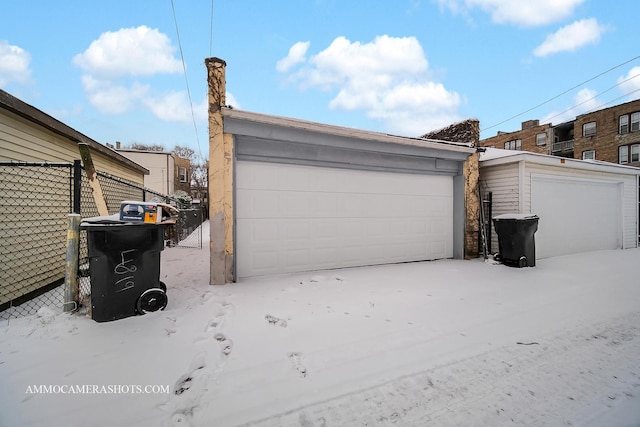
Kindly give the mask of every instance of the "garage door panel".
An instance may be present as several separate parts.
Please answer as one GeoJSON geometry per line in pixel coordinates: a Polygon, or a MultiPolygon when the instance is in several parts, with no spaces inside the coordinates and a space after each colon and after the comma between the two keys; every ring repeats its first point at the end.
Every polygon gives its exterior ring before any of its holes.
{"type": "Polygon", "coordinates": [[[537,256],[541,258],[590,251],[619,248],[620,229],[620,206],[621,202],[617,183],[580,180],[554,179],[534,177],[532,181],[532,212],[540,217],[538,230],[535,236],[537,256]]]}
{"type": "Polygon", "coordinates": [[[294,165],[283,165],[241,161],[237,163],[236,218],[236,266],[239,277],[280,273],[451,257],[453,240],[453,178],[447,177],[346,170],[294,165]],[[264,182],[275,186],[266,188],[264,182]]]}

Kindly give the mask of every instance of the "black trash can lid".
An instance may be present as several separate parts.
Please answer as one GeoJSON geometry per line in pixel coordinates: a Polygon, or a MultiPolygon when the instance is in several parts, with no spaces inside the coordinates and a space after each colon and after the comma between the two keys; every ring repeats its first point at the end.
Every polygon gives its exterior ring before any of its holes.
{"type": "Polygon", "coordinates": [[[493,217],[494,220],[529,220],[536,219],[540,218],[537,215],[529,213],[525,213],[521,214],[517,213],[506,213],[508,214],[504,214],[493,217]]]}

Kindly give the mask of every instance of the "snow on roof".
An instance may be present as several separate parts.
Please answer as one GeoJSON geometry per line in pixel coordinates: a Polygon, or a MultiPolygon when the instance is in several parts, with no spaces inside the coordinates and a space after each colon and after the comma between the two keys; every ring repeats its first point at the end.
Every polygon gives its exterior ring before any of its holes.
{"type": "Polygon", "coordinates": [[[487,147],[484,152],[480,152],[479,157],[479,161],[483,161],[511,156],[517,155],[523,153],[520,151],[508,150],[495,148],[491,147],[487,147]]]}

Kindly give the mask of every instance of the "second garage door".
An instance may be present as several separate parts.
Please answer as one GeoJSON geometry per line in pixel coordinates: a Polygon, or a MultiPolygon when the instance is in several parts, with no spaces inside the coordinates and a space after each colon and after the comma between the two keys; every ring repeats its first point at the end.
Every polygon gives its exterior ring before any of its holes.
{"type": "Polygon", "coordinates": [[[238,277],[244,277],[345,267],[448,258],[453,256],[453,178],[448,176],[393,173],[247,161],[238,161],[236,165],[236,265],[238,277]]]}
{"type": "Polygon", "coordinates": [[[533,177],[531,193],[532,212],[540,217],[538,230],[535,236],[537,257],[542,258],[595,250],[614,249],[620,247],[621,235],[621,219],[620,210],[621,202],[619,186],[616,182],[602,182],[589,180],[538,177],[533,177]]]}

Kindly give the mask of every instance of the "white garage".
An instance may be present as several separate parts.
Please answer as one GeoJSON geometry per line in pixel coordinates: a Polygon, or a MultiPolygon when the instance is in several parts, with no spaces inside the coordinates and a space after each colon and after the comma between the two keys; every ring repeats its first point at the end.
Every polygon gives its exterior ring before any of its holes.
{"type": "Polygon", "coordinates": [[[450,258],[462,258],[464,249],[464,190],[463,163],[475,150],[464,144],[455,144],[409,138],[234,110],[224,110],[224,132],[233,137],[234,157],[233,161],[234,273],[236,278],[347,267],[450,258]]]}
{"type": "MultiPolygon", "coordinates": [[[[638,183],[640,169],[609,163],[568,159],[531,153],[493,149],[489,149],[480,156],[480,181],[485,197],[491,192],[493,216],[508,213],[533,213],[539,216],[538,230],[535,235],[536,255],[538,259],[575,253],[618,248],[622,249],[638,247],[638,210],[639,206],[638,183]]],[[[492,232],[491,252],[498,252],[497,236],[492,232]]]]}
{"type": "Polygon", "coordinates": [[[614,182],[553,176],[544,176],[532,175],[531,188],[531,210],[545,220],[540,223],[536,237],[538,243],[536,249],[542,256],[548,257],[588,251],[622,248],[622,228],[621,201],[623,182],[614,182]]]}

